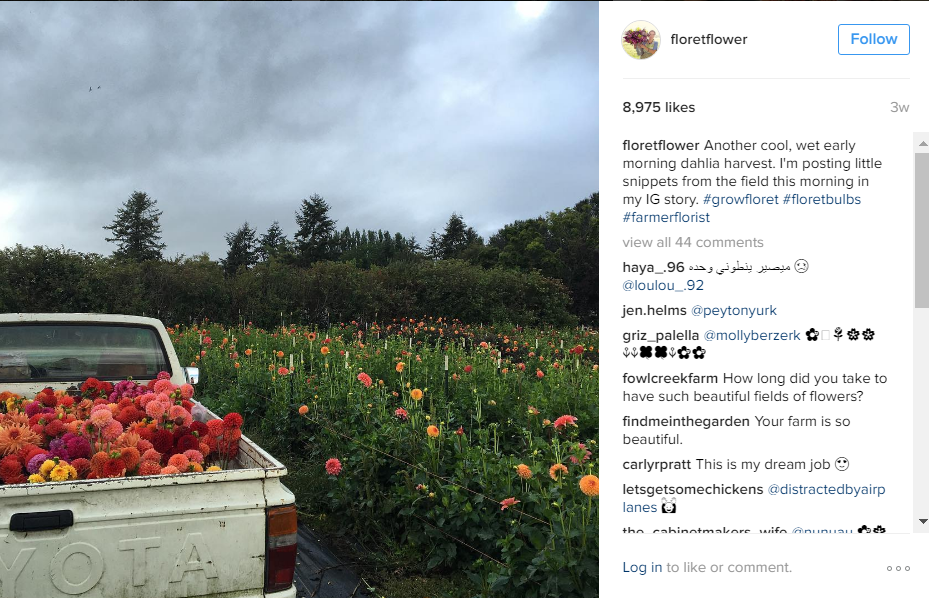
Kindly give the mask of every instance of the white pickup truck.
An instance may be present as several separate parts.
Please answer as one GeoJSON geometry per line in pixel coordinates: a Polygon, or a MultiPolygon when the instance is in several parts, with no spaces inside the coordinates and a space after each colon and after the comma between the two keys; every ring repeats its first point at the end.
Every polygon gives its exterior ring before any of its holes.
{"type": "MultiPolygon", "coordinates": [[[[293,494],[280,482],[286,467],[242,435],[236,462],[224,471],[31,484],[0,485],[0,598],[34,598],[76,596],[104,598],[151,598],[197,596],[233,598],[295,598],[293,579],[297,549],[297,519],[293,494]]],[[[31,397],[45,388],[76,390],[89,377],[116,382],[128,378],[144,384],[162,371],[170,372],[172,384],[197,383],[197,369],[181,367],[165,327],[156,319],[130,316],[85,314],[4,314],[0,316],[0,389],[31,397]]]]}

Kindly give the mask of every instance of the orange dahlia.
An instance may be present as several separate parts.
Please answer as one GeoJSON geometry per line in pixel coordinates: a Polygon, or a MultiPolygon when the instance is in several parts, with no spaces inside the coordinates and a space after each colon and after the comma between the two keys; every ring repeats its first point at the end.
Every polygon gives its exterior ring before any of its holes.
{"type": "Polygon", "coordinates": [[[41,441],[39,437],[28,425],[17,424],[0,428],[0,454],[7,455],[18,452],[27,444],[37,444],[41,441]]]}
{"type": "Polygon", "coordinates": [[[127,470],[133,470],[139,463],[141,459],[141,456],[137,448],[133,446],[130,446],[120,449],[120,457],[123,461],[127,470]]]}
{"type": "Polygon", "coordinates": [[[557,481],[559,479],[559,475],[569,473],[567,468],[564,464],[558,463],[550,466],[549,474],[552,479],[557,481]]]}
{"type": "Polygon", "coordinates": [[[411,398],[418,401],[418,400],[422,399],[423,395],[423,391],[417,388],[414,388],[411,392],[411,398]]]}
{"type": "Polygon", "coordinates": [[[518,476],[524,480],[529,480],[532,476],[531,469],[525,464],[519,464],[516,468],[518,476]]]}
{"type": "Polygon", "coordinates": [[[430,425],[427,429],[427,433],[429,436],[434,438],[439,436],[440,432],[438,428],[434,425],[430,425]]]}
{"type": "Polygon", "coordinates": [[[588,496],[593,497],[599,496],[599,480],[597,476],[591,475],[586,475],[581,478],[579,484],[580,488],[583,493],[588,496]]]}
{"type": "Polygon", "coordinates": [[[298,410],[298,411],[300,415],[305,415],[309,410],[307,406],[302,404],[298,410]]]}
{"type": "Polygon", "coordinates": [[[500,502],[501,506],[501,511],[513,506],[521,502],[513,497],[509,497],[511,498],[507,498],[500,502]]]}
{"type": "Polygon", "coordinates": [[[395,368],[396,372],[401,373],[402,373],[405,367],[405,363],[401,361],[396,364],[395,368]]]}
{"type": "Polygon", "coordinates": [[[29,423],[29,418],[26,414],[17,412],[7,414],[4,419],[6,421],[3,423],[17,424],[21,424],[25,425],[29,423]]]}
{"type": "Polygon", "coordinates": [[[102,477],[103,468],[106,462],[109,458],[109,455],[103,451],[99,451],[92,456],[91,461],[91,466],[93,473],[97,475],[97,477],[102,477]]]}

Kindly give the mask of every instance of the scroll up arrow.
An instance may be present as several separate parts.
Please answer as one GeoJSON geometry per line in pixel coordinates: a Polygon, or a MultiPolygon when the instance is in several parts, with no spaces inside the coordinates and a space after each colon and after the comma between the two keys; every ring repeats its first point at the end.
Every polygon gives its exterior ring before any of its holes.
{"type": "Polygon", "coordinates": [[[924,147],[929,146],[929,144],[926,143],[926,141],[922,141],[919,145],[919,147],[924,147]]]}

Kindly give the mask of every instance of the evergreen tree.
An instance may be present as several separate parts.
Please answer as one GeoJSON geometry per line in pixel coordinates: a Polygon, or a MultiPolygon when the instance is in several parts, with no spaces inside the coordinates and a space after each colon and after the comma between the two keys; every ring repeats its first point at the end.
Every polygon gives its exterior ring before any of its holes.
{"type": "Polygon", "coordinates": [[[258,259],[263,262],[272,257],[280,257],[289,252],[290,244],[286,236],[280,226],[278,221],[274,221],[265,234],[258,240],[257,255],[258,259]]]}
{"type": "Polygon", "coordinates": [[[229,248],[226,259],[220,261],[224,270],[227,275],[234,275],[243,267],[248,268],[257,263],[256,230],[250,227],[246,221],[235,233],[227,233],[225,236],[229,248]]]}
{"type": "Polygon", "coordinates": [[[461,257],[461,254],[472,245],[483,245],[483,241],[473,228],[466,225],[461,215],[453,213],[450,217],[439,240],[439,251],[441,259],[448,259],[457,257],[461,257]]]}
{"type": "Polygon", "coordinates": [[[166,246],[161,240],[161,226],[159,221],[162,212],[156,209],[156,201],[144,192],[134,191],[118,210],[112,224],[102,228],[112,232],[112,237],[108,237],[105,241],[117,244],[114,256],[138,262],[162,259],[162,251],[166,246]]]}
{"type": "Polygon", "coordinates": [[[335,231],[335,221],[329,217],[330,207],[319,194],[314,194],[310,198],[302,200],[301,208],[296,214],[296,221],[299,229],[295,235],[296,251],[301,262],[306,265],[322,260],[330,259],[334,257],[333,239],[335,231]]]}
{"type": "Polygon", "coordinates": [[[425,256],[432,261],[438,261],[441,257],[441,249],[440,245],[441,241],[435,229],[430,235],[428,244],[424,252],[425,256]]]}

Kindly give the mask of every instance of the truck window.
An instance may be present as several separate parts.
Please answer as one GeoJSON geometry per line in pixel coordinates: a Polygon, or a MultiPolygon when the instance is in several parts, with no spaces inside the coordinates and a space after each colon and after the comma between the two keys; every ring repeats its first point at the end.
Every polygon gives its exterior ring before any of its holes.
{"type": "Polygon", "coordinates": [[[0,325],[0,382],[45,381],[67,381],[80,382],[91,377],[103,380],[119,380],[131,378],[135,380],[154,379],[160,371],[171,372],[167,354],[156,331],[152,328],[141,326],[129,326],[50,323],[0,325]]]}

